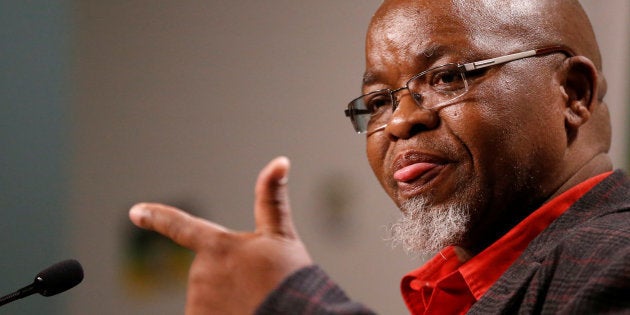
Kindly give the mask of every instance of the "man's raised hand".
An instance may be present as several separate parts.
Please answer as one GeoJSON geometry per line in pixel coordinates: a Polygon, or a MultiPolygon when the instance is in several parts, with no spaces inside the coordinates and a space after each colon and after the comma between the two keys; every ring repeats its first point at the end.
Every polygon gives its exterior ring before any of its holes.
{"type": "Polygon", "coordinates": [[[255,232],[242,232],[232,231],[220,225],[190,215],[178,209],[161,204],[145,203],[138,204],[131,208],[129,215],[132,222],[139,227],[155,231],[171,239],[178,244],[194,251],[196,255],[189,272],[186,307],[186,315],[217,314],[251,314],[273,288],[293,272],[313,263],[297,234],[292,221],[287,188],[289,165],[289,160],[284,157],[278,157],[270,162],[260,173],[255,188],[254,214],[256,225],[255,232]]]}

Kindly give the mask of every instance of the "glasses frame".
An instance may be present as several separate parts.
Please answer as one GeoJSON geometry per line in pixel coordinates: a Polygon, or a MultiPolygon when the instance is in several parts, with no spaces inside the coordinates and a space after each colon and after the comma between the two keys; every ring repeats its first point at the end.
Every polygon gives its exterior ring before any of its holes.
{"type": "MultiPolygon", "coordinates": [[[[446,104],[437,104],[429,109],[434,109],[443,106],[460,97],[468,91],[468,87],[465,74],[469,72],[526,58],[545,55],[555,53],[562,53],[570,57],[576,56],[573,50],[563,45],[556,45],[524,51],[478,61],[461,64],[458,63],[454,64],[462,77],[466,83],[466,88],[464,92],[450,100],[445,102],[446,104]]],[[[409,89],[409,82],[437,68],[453,65],[452,62],[425,70],[411,77],[404,86],[396,89],[383,89],[364,94],[352,100],[344,111],[346,117],[349,117],[355,130],[359,134],[368,133],[368,135],[384,129],[388,124],[385,124],[370,131],[367,130],[367,126],[360,126],[358,120],[358,116],[373,113],[367,109],[356,108],[356,102],[365,97],[372,94],[387,92],[391,98],[392,106],[392,113],[397,109],[397,101],[395,94],[405,89],[409,89]]],[[[426,107],[416,102],[417,105],[426,109],[426,107]]]]}

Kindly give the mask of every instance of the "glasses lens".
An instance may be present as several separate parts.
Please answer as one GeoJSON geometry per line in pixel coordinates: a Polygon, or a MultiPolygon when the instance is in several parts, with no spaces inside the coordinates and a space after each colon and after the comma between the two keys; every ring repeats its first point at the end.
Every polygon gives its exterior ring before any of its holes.
{"type": "Polygon", "coordinates": [[[346,116],[349,116],[357,133],[365,133],[376,126],[384,124],[388,120],[391,115],[392,109],[392,97],[389,90],[380,90],[362,96],[350,102],[346,111],[346,116]]]}
{"type": "MultiPolygon", "coordinates": [[[[468,89],[468,85],[462,67],[456,64],[447,64],[427,70],[411,78],[407,83],[407,87],[411,96],[418,106],[427,109],[433,109],[450,104],[454,100],[465,94],[468,89]]],[[[355,130],[359,133],[363,133],[372,131],[387,125],[394,110],[393,105],[393,97],[392,93],[397,93],[388,89],[384,89],[366,94],[350,102],[345,112],[346,116],[350,118],[355,130]]],[[[403,88],[396,90],[397,91],[403,90],[404,86],[403,88]]]]}
{"type": "Polygon", "coordinates": [[[464,74],[460,67],[456,64],[447,64],[434,68],[430,69],[417,75],[410,80],[407,85],[415,101],[424,108],[431,109],[444,105],[464,94],[468,89],[468,85],[464,74]]]}

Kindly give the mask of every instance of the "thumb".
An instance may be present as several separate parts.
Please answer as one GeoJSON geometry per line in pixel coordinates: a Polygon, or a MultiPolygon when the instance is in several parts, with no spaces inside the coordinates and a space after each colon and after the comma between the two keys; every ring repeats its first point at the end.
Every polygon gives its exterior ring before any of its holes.
{"type": "Polygon", "coordinates": [[[289,159],[285,157],[277,157],[267,164],[260,172],[256,183],[254,213],[257,232],[268,233],[293,238],[297,238],[291,217],[291,213],[288,195],[288,175],[290,167],[289,159]]]}

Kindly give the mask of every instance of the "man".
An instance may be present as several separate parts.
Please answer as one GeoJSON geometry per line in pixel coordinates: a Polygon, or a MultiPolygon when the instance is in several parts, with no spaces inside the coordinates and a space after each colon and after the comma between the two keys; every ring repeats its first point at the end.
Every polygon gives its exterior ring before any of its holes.
{"type": "MultiPolygon", "coordinates": [[[[404,300],[412,314],[491,313],[630,313],[630,179],[619,171],[613,173],[608,151],[611,138],[607,105],[602,101],[606,91],[599,52],[589,21],[576,0],[526,1],[496,0],[476,1],[386,0],[371,20],[366,43],[366,70],[363,80],[363,95],[351,102],[346,111],[357,131],[366,133],[368,162],[385,191],[399,207],[404,217],[392,226],[393,239],[409,250],[423,253],[440,251],[429,263],[405,276],[401,285],[404,300]]],[[[257,230],[238,233],[164,205],[140,204],[131,208],[130,217],[135,224],[161,233],[197,253],[190,270],[186,314],[370,314],[369,310],[351,300],[312,262],[291,221],[287,192],[288,160],[282,156],[269,163],[258,176],[254,209],[257,230]]]]}

